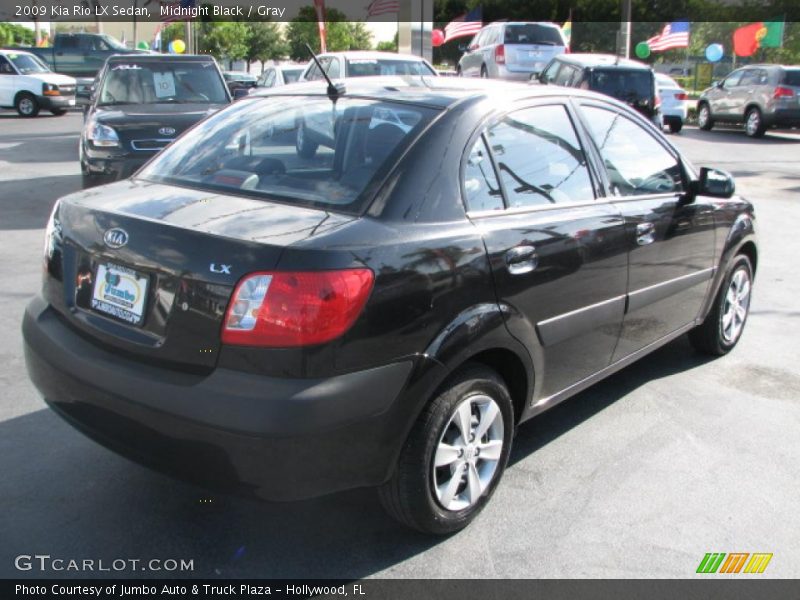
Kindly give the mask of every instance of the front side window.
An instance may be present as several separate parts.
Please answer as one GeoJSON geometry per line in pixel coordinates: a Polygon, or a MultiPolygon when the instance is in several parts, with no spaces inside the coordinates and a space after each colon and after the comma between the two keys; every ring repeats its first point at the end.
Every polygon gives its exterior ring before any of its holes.
{"type": "Polygon", "coordinates": [[[274,96],[241,101],[203,121],[156,157],[140,174],[143,179],[199,189],[246,196],[349,213],[358,213],[371,196],[366,191],[372,182],[383,181],[399,155],[437,113],[435,109],[357,98],[340,98],[334,103],[325,96],[274,96]],[[305,144],[314,143],[317,147],[310,152],[299,150],[296,144],[300,126],[305,144]]]}
{"type": "Polygon", "coordinates": [[[614,195],[627,196],[681,192],[683,188],[680,164],[676,157],[671,154],[644,128],[618,112],[592,106],[583,106],[582,110],[586,117],[592,137],[602,157],[610,181],[611,191],[614,195]]]}
{"type": "Polygon", "coordinates": [[[725,79],[723,83],[723,87],[727,89],[738,86],[743,75],[743,71],[739,70],[741,71],[736,71],[731,74],[725,79]]]}
{"type": "Polygon", "coordinates": [[[561,105],[548,105],[529,108],[511,113],[488,130],[488,139],[505,191],[509,208],[593,201],[594,194],[585,156],[565,107],[561,105]]]}
{"type": "Polygon", "coordinates": [[[154,103],[226,103],[228,98],[225,88],[214,63],[164,60],[154,61],[138,61],[134,59],[129,62],[116,62],[109,64],[98,94],[98,105],[154,103]]]}
{"type": "Polygon", "coordinates": [[[16,74],[13,68],[6,58],[0,55],[0,75],[12,75],[16,74]]]}
{"type": "Polygon", "coordinates": [[[759,69],[750,69],[745,71],[740,80],[738,85],[743,86],[750,86],[758,84],[759,74],[759,69]]]}
{"type": "Polygon", "coordinates": [[[548,65],[542,73],[541,80],[546,83],[551,83],[556,80],[559,69],[563,64],[557,60],[555,60],[548,65]]]}
{"type": "Polygon", "coordinates": [[[468,155],[464,170],[464,189],[467,211],[503,210],[504,206],[503,197],[496,176],[483,136],[477,139],[468,155]]]}
{"type": "Polygon", "coordinates": [[[577,69],[565,64],[562,67],[555,80],[555,84],[568,87],[573,85],[576,75],[577,69]]]}

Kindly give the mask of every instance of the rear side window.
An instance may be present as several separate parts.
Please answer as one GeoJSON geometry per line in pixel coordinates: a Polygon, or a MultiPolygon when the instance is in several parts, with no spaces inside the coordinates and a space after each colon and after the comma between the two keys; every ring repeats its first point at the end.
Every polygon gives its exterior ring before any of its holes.
{"type": "Polygon", "coordinates": [[[504,206],[502,194],[483,136],[481,136],[475,142],[468,156],[464,171],[464,188],[467,210],[474,211],[503,210],[504,206]]]}
{"type": "Polygon", "coordinates": [[[507,204],[509,208],[593,201],[594,195],[584,153],[565,107],[560,105],[549,105],[529,108],[511,113],[488,130],[488,139],[507,197],[507,204]]]}
{"type": "Polygon", "coordinates": [[[596,69],[592,72],[590,89],[613,97],[625,102],[632,102],[638,100],[651,98],[653,94],[653,79],[651,73],[645,70],[603,69],[596,69]]]}
{"type": "Polygon", "coordinates": [[[677,159],[650,135],[643,127],[617,112],[591,106],[585,106],[581,108],[585,115],[593,138],[601,154],[610,181],[612,194],[623,196],[681,192],[683,188],[680,165],[677,159]]]}
{"type": "Polygon", "coordinates": [[[506,26],[504,40],[504,44],[520,44],[518,45],[532,44],[562,46],[564,43],[557,28],[538,24],[511,24],[506,26]]]}
{"type": "Polygon", "coordinates": [[[782,83],[786,85],[792,86],[796,86],[800,87],[800,69],[788,69],[784,71],[782,83]]]}

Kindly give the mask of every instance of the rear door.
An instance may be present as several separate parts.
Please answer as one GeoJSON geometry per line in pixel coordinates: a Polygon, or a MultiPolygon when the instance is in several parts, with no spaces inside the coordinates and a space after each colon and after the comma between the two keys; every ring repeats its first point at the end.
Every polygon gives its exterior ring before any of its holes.
{"type": "Polygon", "coordinates": [[[627,270],[627,254],[624,244],[624,222],[617,208],[610,203],[596,200],[595,182],[567,104],[552,100],[512,111],[491,123],[472,144],[464,168],[464,195],[470,219],[481,232],[487,248],[499,301],[509,307],[507,325],[512,335],[524,343],[543,365],[540,394],[548,397],[608,365],[616,344],[623,315],[627,270]]]}
{"type": "Polygon", "coordinates": [[[752,103],[758,103],[759,91],[759,87],[766,83],[761,81],[761,75],[762,71],[766,76],[766,70],[755,68],[749,68],[744,70],[741,78],[738,83],[729,96],[730,102],[730,114],[738,120],[743,120],[747,107],[752,103]]]}
{"type": "Polygon", "coordinates": [[[693,322],[698,315],[714,272],[714,224],[712,206],[700,196],[695,202],[687,204],[684,199],[685,177],[679,158],[655,131],[609,106],[588,101],[582,103],[581,112],[605,166],[609,199],[625,218],[625,242],[629,253],[627,309],[618,346],[614,354],[615,361],[625,357],[693,322]]]}
{"type": "Polygon", "coordinates": [[[544,24],[530,23],[510,23],[505,26],[503,40],[499,40],[505,47],[506,67],[513,72],[531,72],[538,73],[542,71],[552,58],[564,52],[566,47],[560,32],[556,27],[544,24]]]}

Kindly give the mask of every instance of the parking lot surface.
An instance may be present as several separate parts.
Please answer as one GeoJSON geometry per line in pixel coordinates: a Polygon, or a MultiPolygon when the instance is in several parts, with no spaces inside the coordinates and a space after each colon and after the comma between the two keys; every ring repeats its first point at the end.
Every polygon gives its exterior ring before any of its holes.
{"type": "Polygon", "coordinates": [[[0,112],[0,429],[0,577],[85,576],[165,576],[165,572],[45,572],[16,570],[13,559],[21,554],[44,554],[66,559],[181,559],[193,561],[193,570],[176,576],[322,578],[691,577],[706,552],[766,552],[775,554],[763,577],[800,577],[800,514],[797,510],[797,483],[800,479],[800,368],[797,358],[800,321],[798,258],[800,254],[800,135],[772,134],[755,141],[732,129],[703,132],[691,127],[671,138],[696,164],[721,167],[736,175],[739,192],[755,203],[760,237],[760,255],[751,314],[742,341],[732,354],[714,361],[696,354],[683,337],[520,428],[507,472],[491,504],[469,529],[446,539],[429,538],[402,529],[382,513],[373,490],[358,490],[295,504],[273,504],[216,495],[147,470],[95,445],[48,410],[26,377],[19,326],[26,301],[39,289],[43,228],[55,199],[80,187],[77,147],[81,113],[25,120],[10,112],[0,112]]]}

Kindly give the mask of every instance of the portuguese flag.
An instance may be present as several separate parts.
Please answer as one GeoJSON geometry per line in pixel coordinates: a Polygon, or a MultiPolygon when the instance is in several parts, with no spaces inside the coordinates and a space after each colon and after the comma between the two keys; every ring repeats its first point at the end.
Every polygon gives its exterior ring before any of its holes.
{"type": "Polygon", "coordinates": [[[776,48],[782,46],[785,22],[781,21],[769,21],[752,23],[735,30],[733,34],[733,39],[734,53],[738,56],[744,57],[751,56],[759,48],[767,47],[776,48]]]}

